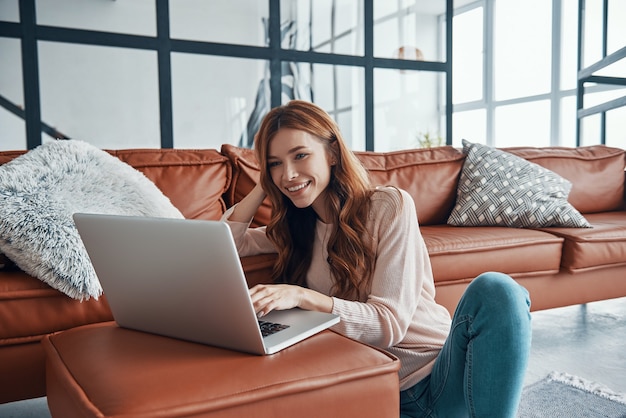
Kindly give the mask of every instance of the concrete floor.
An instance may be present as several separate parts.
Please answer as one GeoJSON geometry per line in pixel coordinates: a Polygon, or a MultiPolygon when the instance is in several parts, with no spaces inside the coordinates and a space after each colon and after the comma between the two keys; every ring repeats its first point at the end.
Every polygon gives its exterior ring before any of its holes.
{"type": "Polygon", "coordinates": [[[541,379],[551,371],[558,371],[581,377],[604,385],[616,392],[626,393],[626,298],[619,298],[605,301],[535,312],[533,314],[533,339],[530,362],[526,379],[528,384],[541,379]]]}
{"type": "MultiPolygon", "coordinates": [[[[552,371],[563,372],[581,377],[604,385],[616,392],[626,393],[626,297],[612,300],[535,312],[533,314],[533,342],[530,362],[525,383],[530,384],[543,378],[552,371]]],[[[45,398],[31,400],[0,405],[0,418],[46,418],[50,417],[45,398]]]]}

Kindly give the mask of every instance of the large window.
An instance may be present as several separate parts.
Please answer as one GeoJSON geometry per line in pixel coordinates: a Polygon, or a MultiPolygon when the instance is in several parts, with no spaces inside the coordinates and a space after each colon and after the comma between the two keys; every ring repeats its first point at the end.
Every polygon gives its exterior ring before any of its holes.
{"type": "Polygon", "coordinates": [[[578,77],[578,99],[575,107],[578,118],[577,132],[579,145],[587,145],[599,142],[620,147],[626,146],[626,78],[626,27],[623,23],[626,19],[626,3],[622,0],[581,0],[584,7],[580,9],[581,23],[582,53],[580,57],[578,77]]]}
{"type": "Polygon", "coordinates": [[[295,98],[317,102],[335,118],[353,150],[384,151],[445,144],[460,146],[462,138],[495,146],[569,146],[598,144],[625,146],[626,107],[614,107],[596,114],[587,110],[625,100],[626,59],[618,59],[594,72],[581,85],[579,68],[593,67],[615,54],[626,55],[626,0],[232,0],[228,1],[180,0],[87,1],[81,0],[1,0],[0,5],[0,145],[0,149],[30,149],[52,138],[79,138],[103,148],[159,147],[214,148],[226,143],[250,147],[262,117],[272,108],[295,98]],[[585,3],[584,26],[579,27],[579,5],[585,3]],[[579,29],[584,55],[579,58],[579,29]]]}
{"type": "MultiPolygon", "coordinates": [[[[532,146],[556,145],[561,142],[558,137],[554,137],[553,123],[558,124],[558,116],[551,116],[553,110],[558,114],[560,105],[552,106],[552,99],[558,102],[559,94],[554,89],[552,70],[554,61],[553,55],[558,55],[559,46],[554,44],[560,37],[555,32],[561,19],[554,19],[552,1],[532,0],[521,2],[514,0],[484,0],[470,3],[456,11],[453,23],[454,33],[453,61],[454,89],[453,143],[460,146],[462,138],[499,147],[527,145],[532,146]]],[[[576,39],[574,26],[571,36],[576,39]]],[[[575,75],[575,67],[571,67],[571,73],[575,75]]]]}
{"type": "MultiPolygon", "coordinates": [[[[577,146],[576,128],[577,118],[576,104],[578,45],[578,16],[579,0],[480,0],[467,3],[456,0],[453,24],[453,77],[454,85],[453,144],[460,146],[462,138],[499,147],[520,146],[577,146]]],[[[601,144],[600,132],[606,128],[606,145],[626,146],[624,114],[626,107],[607,112],[604,129],[601,115],[586,118],[581,128],[583,140],[580,145],[601,144]]],[[[585,53],[583,66],[588,66],[603,58],[603,21],[605,0],[586,0],[585,29],[583,39],[585,53]]],[[[626,3],[620,0],[610,0],[608,8],[608,53],[623,48],[626,41],[626,28],[622,23],[626,18],[626,3]]],[[[624,94],[624,87],[593,85],[586,87],[585,108],[624,94]]],[[[623,61],[621,67],[606,68],[611,75],[626,74],[623,61]]]]}
{"type": "Polygon", "coordinates": [[[0,57],[0,93],[0,149],[29,149],[53,138],[76,138],[104,148],[161,147],[196,148],[216,148],[225,143],[250,147],[260,121],[270,108],[296,98],[318,103],[335,118],[353,150],[392,150],[418,146],[423,136],[451,142],[451,77],[449,25],[453,0],[231,0],[223,3],[203,0],[147,0],[86,2],[82,0],[4,0],[0,2],[0,57]]]}

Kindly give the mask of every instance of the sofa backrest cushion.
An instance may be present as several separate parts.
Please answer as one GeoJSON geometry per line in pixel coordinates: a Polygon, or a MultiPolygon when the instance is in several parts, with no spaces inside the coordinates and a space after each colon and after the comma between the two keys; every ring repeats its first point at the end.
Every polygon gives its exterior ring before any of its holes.
{"type": "Polygon", "coordinates": [[[617,210],[623,208],[624,202],[624,172],[626,165],[626,152],[621,149],[598,145],[574,148],[556,147],[533,148],[529,147],[504,148],[504,150],[540,165],[555,172],[570,181],[572,185],[568,200],[578,211],[584,214],[617,210]]]}
{"type": "MultiPolygon", "coordinates": [[[[465,154],[452,147],[437,147],[439,148],[407,150],[384,153],[370,152],[354,152],[369,172],[373,183],[377,185],[392,185],[403,189],[410,193],[414,198],[420,223],[425,225],[445,223],[455,202],[457,185],[465,154]]],[[[220,151],[231,160],[233,167],[233,178],[225,200],[229,207],[248,194],[259,180],[259,168],[254,151],[225,143],[220,151]]],[[[271,204],[266,200],[253,220],[253,226],[266,225],[271,215],[271,204]]]]}
{"type": "MultiPolygon", "coordinates": [[[[232,167],[232,180],[225,196],[226,207],[230,207],[244,198],[254,187],[260,180],[260,171],[255,153],[252,149],[243,148],[228,144],[223,144],[220,151],[230,160],[232,167]]],[[[251,226],[257,227],[267,225],[271,217],[271,203],[267,197],[253,219],[251,226]]]]}
{"type": "Polygon", "coordinates": [[[1,151],[0,154],[0,165],[4,164],[12,160],[17,157],[26,153],[28,151],[24,150],[18,150],[14,151],[1,151]]]}
{"type": "MultiPolygon", "coordinates": [[[[144,173],[170,200],[183,214],[186,218],[195,219],[220,219],[226,207],[223,197],[230,183],[232,172],[228,158],[213,149],[192,150],[182,149],[123,149],[121,150],[106,150],[107,152],[144,173]]],[[[0,151],[0,165],[6,163],[27,152],[26,150],[0,151]]]]}
{"type": "Polygon", "coordinates": [[[107,150],[113,155],[142,172],[159,188],[182,213],[187,219],[196,219],[215,220],[220,219],[226,208],[222,195],[227,191],[230,181],[232,172],[228,159],[216,150],[212,149],[195,150],[187,149],[130,149],[126,150],[107,150]]]}
{"type": "Polygon", "coordinates": [[[390,185],[406,190],[413,198],[415,202],[419,223],[425,225],[445,224],[455,203],[458,181],[465,157],[461,150],[448,146],[442,147],[405,150],[384,153],[368,152],[357,152],[356,154],[368,170],[373,183],[377,185],[390,185]]]}

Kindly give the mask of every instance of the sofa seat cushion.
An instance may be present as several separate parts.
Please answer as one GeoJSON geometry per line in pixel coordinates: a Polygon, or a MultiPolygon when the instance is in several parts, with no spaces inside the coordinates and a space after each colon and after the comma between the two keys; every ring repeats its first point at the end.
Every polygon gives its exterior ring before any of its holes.
{"type": "Polygon", "coordinates": [[[39,280],[18,269],[0,272],[0,346],[22,344],[40,340],[45,334],[94,322],[110,321],[112,317],[106,298],[102,297],[98,300],[92,299],[82,302],[70,298],[39,280]]]}
{"type": "Polygon", "coordinates": [[[213,149],[196,150],[192,149],[128,149],[126,150],[108,150],[108,152],[145,174],[170,200],[183,214],[185,218],[214,220],[219,219],[225,210],[225,204],[222,196],[227,190],[231,180],[232,171],[228,158],[213,149]]]}
{"type": "Polygon", "coordinates": [[[561,264],[563,269],[573,273],[609,267],[615,267],[626,264],[626,211],[598,213],[584,215],[594,228],[573,229],[569,228],[546,228],[541,231],[549,232],[564,239],[563,254],[561,264]]]}
{"type": "Polygon", "coordinates": [[[510,275],[515,278],[558,273],[563,243],[563,238],[544,232],[535,230],[501,227],[457,227],[445,225],[421,226],[421,232],[424,238],[430,257],[435,283],[439,285],[448,282],[469,281],[485,271],[499,271],[510,275]]]}
{"type": "Polygon", "coordinates": [[[398,360],[389,354],[341,336],[331,331],[325,331],[271,356],[257,356],[120,328],[112,322],[77,328],[47,337],[43,342],[46,354],[48,402],[53,416],[108,417],[206,417],[315,417],[334,416],[385,417],[397,415],[399,400],[398,360]]]}

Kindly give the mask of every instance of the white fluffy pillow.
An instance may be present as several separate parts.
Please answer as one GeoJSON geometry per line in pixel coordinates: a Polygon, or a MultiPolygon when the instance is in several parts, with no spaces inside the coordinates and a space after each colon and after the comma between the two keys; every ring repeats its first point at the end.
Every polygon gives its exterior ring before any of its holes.
{"type": "Polygon", "coordinates": [[[0,167],[0,251],[7,255],[21,269],[71,297],[80,300],[100,297],[102,289],[72,219],[72,213],[79,212],[180,218],[184,217],[151,181],[140,172],[104,151],[84,142],[75,140],[48,142],[0,167]]]}
{"type": "Polygon", "coordinates": [[[509,153],[481,144],[473,144],[463,139],[464,152],[466,157],[457,189],[457,201],[447,223],[456,226],[503,226],[524,228],[561,227],[591,227],[587,220],[570,204],[567,199],[572,186],[568,180],[545,168],[509,153]]]}

